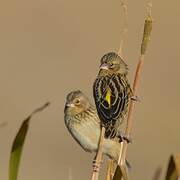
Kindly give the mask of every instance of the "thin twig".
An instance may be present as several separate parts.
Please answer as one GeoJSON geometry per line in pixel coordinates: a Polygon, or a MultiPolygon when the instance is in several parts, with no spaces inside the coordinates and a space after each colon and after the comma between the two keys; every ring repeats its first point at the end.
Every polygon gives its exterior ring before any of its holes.
{"type": "MultiPolygon", "coordinates": [[[[151,9],[150,5],[148,3],[148,15],[146,19],[145,20],[144,31],[143,38],[141,46],[141,53],[138,64],[136,70],[133,87],[133,95],[135,96],[137,95],[137,91],[141,74],[141,72],[147,47],[150,37],[152,28],[152,24],[151,9]]],[[[128,145],[126,141],[125,141],[123,142],[122,143],[122,148],[120,152],[118,163],[120,166],[121,170],[123,174],[123,177],[125,180],[128,179],[128,173],[126,168],[124,168],[125,166],[125,161],[127,150],[128,145]]],[[[131,101],[130,103],[128,115],[127,120],[127,124],[125,132],[126,137],[129,138],[131,133],[132,127],[132,118],[135,106],[135,101],[131,101]]]]}
{"type": "Polygon", "coordinates": [[[114,160],[111,160],[111,167],[110,171],[111,179],[112,180],[114,175],[116,164],[114,160]]]}
{"type": "Polygon", "coordinates": [[[112,169],[112,160],[111,159],[109,160],[108,161],[107,169],[106,178],[104,179],[108,180],[112,180],[111,171],[112,171],[111,167],[112,169]]]}
{"type": "Polygon", "coordinates": [[[98,180],[99,176],[100,166],[102,162],[103,150],[104,136],[105,132],[105,128],[103,127],[101,128],[101,132],[100,136],[98,149],[95,160],[93,161],[95,161],[93,165],[93,169],[92,180],[98,180]]]}
{"type": "Polygon", "coordinates": [[[112,180],[114,175],[115,166],[116,162],[115,164],[114,160],[110,159],[108,161],[107,169],[106,178],[104,179],[108,180],[112,180]]]}

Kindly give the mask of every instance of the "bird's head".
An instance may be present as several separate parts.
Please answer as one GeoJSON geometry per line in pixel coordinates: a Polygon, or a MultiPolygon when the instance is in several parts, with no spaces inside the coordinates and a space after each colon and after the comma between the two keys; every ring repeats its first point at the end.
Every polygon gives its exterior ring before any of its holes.
{"type": "Polygon", "coordinates": [[[118,73],[123,74],[127,74],[128,70],[127,66],[126,64],[118,54],[113,52],[112,52],[105,54],[101,59],[100,72],[102,72],[108,74],[118,73]]]}
{"type": "Polygon", "coordinates": [[[75,91],[73,91],[68,94],[66,98],[66,102],[64,111],[69,115],[72,115],[73,116],[81,113],[85,111],[90,107],[90,103],[87,97],[79,90],[75,91]]]}

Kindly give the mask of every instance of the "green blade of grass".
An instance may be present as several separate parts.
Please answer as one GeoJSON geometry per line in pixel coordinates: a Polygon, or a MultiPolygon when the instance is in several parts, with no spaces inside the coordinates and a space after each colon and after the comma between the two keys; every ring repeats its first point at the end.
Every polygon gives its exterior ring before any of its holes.
{"type": "Polygon", "coordinates": [[[11,151],[9,166],[9,180],[17,180],[18,173],[20,161],[22,153],[23,147],[26,137],[29,128],[29,124],[30,120],[34,114],[41,111],[49,105],[50,103],[48,102],[41,107],[32,112],[23,122],[13,142],[12,148],[11,151]]]}
{"type": "Polygon", "coordinates": [[[168,167],[166,175],[166,180],[178,180],[176,179],[180,178],[180,154],[178,155],[174,155],[173,157],[173,154],[170,158],[168,167]]]}
{"type": "Polygon", "coordinates": [[[14,140],[11,152],[10,162],[9,169],[9,180],[16,180],[17,178],[19,168],[19,164],[20,160],[23,147],[24,143],[27,133],[29,125],[30,117],[28,117],[22,124],[20,129],[17,134],[15,139],[14,140]]]}

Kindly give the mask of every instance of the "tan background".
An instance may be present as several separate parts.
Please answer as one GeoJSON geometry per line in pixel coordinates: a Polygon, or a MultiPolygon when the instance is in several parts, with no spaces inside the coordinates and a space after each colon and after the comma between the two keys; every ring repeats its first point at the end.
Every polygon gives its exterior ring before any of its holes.
{"type": "MultiPolygon", "coordinates": [[[[98,70],[99,60],[104,53],[118,49],[120,40],[120,32],[122,28],[122,15],[119,0],[90,0],[86,1],[82,0],[33,0],[29,1],[19,0],[1,0],[0,7],[0,81],[1,85],[0,96],[0,121],[8,121],[8,126],[0,128],[0,180],[8,179],[7,173],[10,148],[13,139],[23,119],[35,108],[40,106],[48,100],[52,102],[51,106],[33,119],[25,146],[18,180],[68,180],[68,171],[72,172],[73,180],[81,180],[90,179],[92,155],[83,151],[71,137],[64,126],[63,115],[63,109],[65,97],[70,90],[79,89],[83,90],[87,95],[92,97],[92,84],[98,70]]],[[[165,169],[169,154],[180,152],[180,134],[179,130],[180,124],[179,119],[180,115],[179,104],[180,97],[179,68],[180,64],[179,45],[180,19],[179,1],[166,1],[161,0],[153,2],[153,15],[155,20],[152,39],[148,49],[139,94],[142,102],[137,105],[134,121],[133,138],[134,143],[129,148],[128,158],[132,165],[132,180],[151,180],[155,169],[160,165],[165,169]]],[[[128,23],[129,29],[128,36],[125,46],[125,59],[130,67],[130,79],[132,79],[139,54],[139,50],[143,27],[143,21],[146,9],[146,1],[128,1],[128,23]]]]}

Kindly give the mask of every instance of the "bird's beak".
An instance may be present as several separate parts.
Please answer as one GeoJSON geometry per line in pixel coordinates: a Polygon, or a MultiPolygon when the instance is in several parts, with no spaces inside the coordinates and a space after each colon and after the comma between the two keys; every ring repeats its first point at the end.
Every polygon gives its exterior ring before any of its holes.
{"type": "Polygon", "coordinates": [[[71,103],[66,103],[64,108],[64,112],[65,112],[70,108],[75,107],[75,105],[71,103]]]}
{"type": "Polygon", "coordinates": [[[66,105],[64,106],[69,107],[74,107],[76,106],[72,103],[66,103],[66,105]]]}
{"type": "Polygon", "coordinates": [[[109,69],[108,64],[104,64],[106,63],[100,65],[100,69],[108,70],[109,69]]]}

